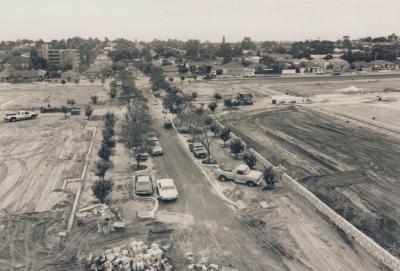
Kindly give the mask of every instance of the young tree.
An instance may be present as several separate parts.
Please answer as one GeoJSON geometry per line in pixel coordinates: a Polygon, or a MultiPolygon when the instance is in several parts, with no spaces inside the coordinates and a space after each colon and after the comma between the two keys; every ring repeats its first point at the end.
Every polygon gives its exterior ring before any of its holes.
{"type": "Polygon", "coordinates": [[[220,133],[220,128],[214,123],[212,123],[211,127],[210,125],[210,130],[214,135],[216,138],[220,133]]]}
{"type": "Polygon", "coordinates": [[[100,179],[100,180],[95,181],[93,185],[92,186],[92,191],[95,197],[100,200],[101,203],[104,203],[106,199],[112,190],[113,184],[111,180],[100,179]]]}
{"type": "Polygon", "coordinates": [[[113,80],[110,84],[110,90],[109,94],[111,99],[114,99],[117,95],[117,85],[115,80],[113,80]]]}
{"type": "Polygon", "coordinates": [[[85,110],[85,114],[88,120],[89,120],[93,112],[93,108],[89,105],[90,106],[87,106],[85,110]]]}
{"type": "Polygon", "coordinates": [[[104,180],[104,177],[107,171],[111,166],[111,163],[107,161],[103,160],[98,160],[96,163],[96,171],[95,175],[99,177],[99,178],[104,180]]]}
{"type": "Polygon", "coordinates": [[[215,102],[211,102],[208,104],[208,108],[213,112],[211,113],[215,113],[215,111],[218,106],[219,105],[215,102]]]}
{"type": "Polygon", "coordinates": [[[236,159],[238,159],[239,154],[243,152],[245,147],[243,143],[238,139],[236,139],[232,141],[230,146],[231,150],[231,152],[235,154],[236,159]]]}
{"type": "Polygon", "coordinates": [[[61,107],[63,114],[64,112],[64,116],[66,120],[67,119],[69,108],[68,110],[68,106],[64,105],[61,107]]]}
{"type": "Polygon", "coordinates": [[[207,163],[211,163],[211,146],[212,138],[209,137],[208,134],[207,130],[204,130],[204,133],[200,134],[199,136],[199,140],[202,144],[206,150],[207,152],[207,157],[206,161],[207,163]]]}
{"type": "Polygon", "coordinates": [[[231,132],[229,128],[223,128],[220,134],[221,141],[222,139],[224,143],[224,147],[226,143],[231,137],[231,133],[230,135],[231,132]]]}
{"type": "Polygon", "coordinates": [[[90,97],[91,100],[93,104],[97,104],[98,100],[98,96],[96,95],[94,95],[90,97]]]}
{"type": "Polygon", "coordinates": [[[104,160],[108,162],[111,155],[112,151],[110,147],[108,145],[104,144],[102,144],[100,150],[98,152],[98,156],[104,160]]]}
{"type": "Polygon", "coordinates": [[[198,96],[197,92],[192,92],[191,95],[192,100],[195,100],[198,96]]]}
{"type": "Polygon", "coordinates": [[[272,166],[264,168],[263,177],[266,182],[266,189],[268,190],[272,190],[274,189],[275,181],[275,173],[272,166]]]}
{"type": "Polygon", "coordinates": [[[243,158],[244,162],[252,169],[256,166],[257,160],[257,159],[254,153],[250,152],[249,152],[245,154],[243,158]]]}

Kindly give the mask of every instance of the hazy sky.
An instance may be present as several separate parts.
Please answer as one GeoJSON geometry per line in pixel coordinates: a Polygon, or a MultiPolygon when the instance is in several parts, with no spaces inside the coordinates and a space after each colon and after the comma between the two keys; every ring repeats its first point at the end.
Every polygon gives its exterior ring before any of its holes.
{"type": "Polygon", "coordinates": [[[248,35],[255,40],[297,40],[322,38],[336,40],[346,34],[355,38],[400,33],[400,0],[235,0],[44,0],[0,0],[0,40],[12,40],[24,38],[36,39],[41,38],[45,40],[73,37],[77,35],[83,37],[114,38],[121,37],[144,40],[176,38],[185,40],[191,38],[203,40],[218,41],[225,35],[227,41],[237,41],[248,35]]]}

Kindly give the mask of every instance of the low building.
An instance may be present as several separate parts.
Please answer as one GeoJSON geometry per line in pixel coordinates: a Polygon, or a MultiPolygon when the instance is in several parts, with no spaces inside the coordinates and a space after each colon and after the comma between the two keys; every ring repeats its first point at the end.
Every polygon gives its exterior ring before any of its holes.
{"type": "Polygon", "coordinates": [[[27,83],[40,82],[44,80],[45,79],[46,71],[42,70],[20,70],[10,69],[7,74],[6,81],[10,83],[27,83]]]}
{"type": "Polygon", "coordinates": [[[334,58],[326,61],[328,62],[327,68],[331,68],[329,69],[332,70],[336,72],[341,72],[348,71],[349,69],[349,64],[346,60],[339,58],[334,58]]]}

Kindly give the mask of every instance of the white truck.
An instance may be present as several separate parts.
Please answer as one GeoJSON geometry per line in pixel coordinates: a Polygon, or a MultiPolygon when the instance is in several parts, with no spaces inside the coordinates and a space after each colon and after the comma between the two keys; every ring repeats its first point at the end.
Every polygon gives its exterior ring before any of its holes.
{"type": "Polygon", "coordinates": [[[18,120],[34,119],[39,115],[35,112],[23,111],[19,111],[18,113],[6,114],[4,118],[5,120],[10,122],[14,122],[18,120]]]}
{"type": "Polygon", "coordinates": [[[263,173],[259,171],[252,170],[245,164],[241,164],[237,166],[230,166],[222,165],[215,169],[214,173],[217,178],[221,181],[227,181],[231,180],[235,182],[245,184],[252,187],[261,184],[263,180],[263,173]]]}

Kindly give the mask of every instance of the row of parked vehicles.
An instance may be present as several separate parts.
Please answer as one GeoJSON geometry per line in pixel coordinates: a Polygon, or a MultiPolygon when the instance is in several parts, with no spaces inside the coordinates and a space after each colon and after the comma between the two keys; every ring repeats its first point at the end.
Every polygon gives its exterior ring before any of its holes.
{"type": "MultiPolygon", "coordinates": [[[[175,183],[173,179],[160,179],[156,181],[156,187],[158,195],[160,200],[169,201],[178,199],[178,192],[175,183]]],[[[150,196],[154,193],[152,176],[145,175],[136,177],[135,187],[135,191],[136,195],[141,196],[150,196]]]]}

